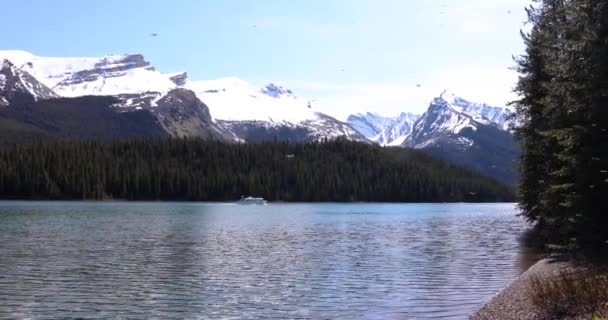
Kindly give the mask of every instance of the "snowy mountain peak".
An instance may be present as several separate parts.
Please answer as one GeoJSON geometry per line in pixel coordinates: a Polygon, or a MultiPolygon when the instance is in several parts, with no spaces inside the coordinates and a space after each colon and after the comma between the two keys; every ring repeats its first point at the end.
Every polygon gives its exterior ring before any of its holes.
{"type": "Polygon", "coordinates": [[[194,91],[200,99],[208,105],[214,119],[237,121],[253,120],[258,121],[266,121],[274,123],[284,122],[297,123],[305,120],[316,119],[316,109],[308,107],[308,100],[297,97],[289,90],[273,84],[267,86],[262,89],[239,78],[230,77],[204,81],[188,81],[184,87],[194,91]]]}
{"type": "Polygon", "coordinates": [[[373,112],[367,112],[365,113],[360,113],[349,116],[347,122],[358,131],[370,140],[379,144],[392,146],[401,144],[411,132],[414,122],[418,119],[419,115],[404,112],[396,117],[385,117],[373,112]]]}
{"type": "Polygon", "coordinates": [[[59,97],[55,93],[28,73],[20,69],[7,59],[3,59],[0,71],[0,106],[7,106],[14,103],[23,103],[59,97]]]}
{"type": "Polygon", "coordinates": [[[135,93],[147,91],[156,91],[165,92],[176,86],[175,80],[161,74],[140,54],[128,54],[120,56],[107,56],[94,63],[91,67],[73,72],[57,84],[54,88],[63,95],[71,96],[75,95],[92,94],[111,95],[123,93],[135,93]]]}
{"type": "Polygon", "coordinates": [[[492,127],[501,131],[507,131],[509,127],[510,121],[511,110],[504,107],[495,107],[480,103],[471,102],[454,94],[445,91],[440,95],[433,99],[427,110],[416,122],[411,134],[402,145],[417,148],[425,148],[449,141],[453,145],[458,145],[465,149],[471,147],[475,142],[468,137],[473,133],[477,131],[480,127],[492,127]]]}
{"type": "Polygon", "coordinates": [[[261,141],[278,137],[282,139],[293,141],[306,141],[343,136],[353,140],[367,141],[363,136],[347,124],[320,112],[310,105],[308,100],[296,96],[289,90],[275,84],[270,84],[262,89],[238,78],[230,77],[204,81],[187,81],[184,87],[195,92],[198,97],[208,105],[213,119],[233,132],[244,141],[261,141]]]}
{"type": "MultiPolygon", "coordinates": [[[[467,128],[475,131],[479,125],[487,125],[494,126],[501,130],[509,130],[511,110],[504,107],[495,107],[480,103],[471,102],[445,89],[439,96],[433,98],[426,112],[422,115],[403,112],[398,117],[385,117],[373,112],[360,113],[349,116],[347,122],[370,140],[383,145],[391,146],[395,145],[422,146],[432,142],[434,138],[443,135],[458,135],[463,130],[467,128]]],[[[464,144],[470,143],[461,139],[464,144]]]]}
{"type": "Polygon", "coordinates": [[[444,90],[438,97],[434,98],[432,104],[436,106],[449,107],[458,112],[462,112],[464,107],[465,108],[472,103],[464,99],[451,92],[444,90]]]}
{"type": "Polygon", "coordinates": [[[506,107],[497,107],[488,105],[484,103],[477,103],[471,102],[448,91],[444,91],[440,96],[434,99],[428,111],[435,112],[442,112],[438,109],[444,108],[448,108],[455,112],[462,113],[469,116],[476,121],[488,125],[494,125],[503,130],[508,130],[511,123],[512,110],[506,107]]]}
{"type": "Polygon", "coordinates": [[[4,75],[5,73],[5,76],[7,72],[10,73],[11,76],[16,76],[19,71],[19,70],[12,62],[7,59],[3,59],[1,69],[4,75]]]}
{"type": "Polygon", "coordinates": [[[481,103],[474,103],[446,91],[432,100],[426,112],[415,122],[412,132],[400,146],[419,149],[452,162],[469,166],[481,172],[511,184],[515,183],[517,176],[513,165],[518,153],[512,134],[508,130],[509,116],[512,112],[509,108],[491,106],[481,103]]]}
{"type": "Polygon", "coordinates": [[[87,95],[113,95],[127,93],[139,93],[149,91],[167,92],[177,85],[165,75],[159,72],[140,54],[109,55],[101,57],[40,57],[24,51],[9,50],[0,52],[0,58],[8,59],[53,90],[61,96],[71,97],[87,95]]]}
{"type": "Polygon", "coordinates": [[[275,98],[286,97],[291,97],[295,98],[295,97],[292,91],[281,86],[276,85],[273,83],[268,84],[268,85],[261,89],[261,92],[268,96],[275,98]]]}

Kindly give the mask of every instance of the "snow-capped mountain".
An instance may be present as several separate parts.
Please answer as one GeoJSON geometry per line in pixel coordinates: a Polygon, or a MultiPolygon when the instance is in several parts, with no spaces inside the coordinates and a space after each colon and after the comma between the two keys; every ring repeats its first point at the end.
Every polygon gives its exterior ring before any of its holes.
{"type": "Polygon", "coordinates": [[[173,89],[166,93],[154,92],[148,92],[140,94],[123,94],[115,96],[118,101],[113,105],[114,109],[122,113],[143,110],[148,111],[157,117],[164,130],[170,135],[174,137],[200,137],[228,141],[237,141],[241,140],[231,132],[214,121],[211,116],[208,108],[192,91],[181,88],[173,89]]]}
{"type": "Polygon", "coordinates": [[[197,96],[209,106],[213,118],[245,141],[256,141],[274,139],[297,141],[319,140],[324,138],[333,139],[339,137],[360,141],[367,141],[366,138],[348,124],[340,121],[316,109],[309,100],[297,96],[290,90],[272,83],[260,89],[238,78],[222,78],[217,80],[201,81],[187,81],[183,87],[195,92],[197,96]]]}
{"type": "Polygon", "coordinates": [[[414,122],[421,116],[411,113],[402,113],[396,117],[385,117],[376,113],[366,112],[352,115],[348,117],[347,122],[354,128],[370,140],[384,146],[397,146],[403,143],[407,137],[411,132],[414,122]]]}
{"type": "Polygon", "coordinates": [[[449,92],[445,91],[440,95],[440,99],[444,100],[453,110],[470,115],[478,122],[488,125],[495,125],[504,130],[509,130],[511,123],[512,110],[506,107],[497,107],[488,105],[484,103],[477,103],[468,101],[449,92]]]}
{"type": "MultiPolygon", "coordinates": [[[[63,98],[53,103],[35,103],[52,98],[60,98],[54,92],[28,73],[5,59],[0,72],[1,85],[0,96],[0,103],[4,105],[13,104],[19,107],[39,111],[41,106],[47,106],[54,109],[65,117],[82,118],[82,114],[74,113],[89,113],[93,111],[87,104],[100,108],[101,114],[116,113],[149,113],[149,116],[128,115],[122,116],[107,116],[108,126],[123,126],[127,121],[132,126],[146,128],[146,130],[118,130],[128,135],[146,132],[156,135],[160,131],[164,131],[167,135],[179,137],[201,137],[227,141],[238,141],[239,139],[230,132],[213,121],[208,108],[191,90],[177,88],[175,89],[165,88],[166,92],[148,91],[141,93],[132,85],[129,90],[136,93],[123,93],[115,95],[100,95],[104,99],[80,100],[76,97],[63,98]],[[75,102],[82,103],[82,109],[72,108],[75,102]],[[158,128],[154,128],[156,124],[151,124],[150,118],[157,118],[158,128]],[[65,114],[68,108],[72,114],[65,114]]],[[[78,130],[78,137],[110,137],[113,133],[98,132],[90,135],[78,130]]],[[[67,79],[71,81],[76,79],[76,74],[85,74],[79,71],[69,75],[67,79]]],[[[14,120],[19,119],[20,113],[5,113],[14,120]]],[[[177,74],[168,77],[177,82],[183,75],[177,74]]],[[[61,132],[67,130],[72,133],[68,128],[53,128],[53,132],[61,132]]],[[[69,81],[63,80],[54,88],[67,88],[63,85],[69,81]]],[[[98,91],[99,87],[86,87],[92,90],[91,95],[98,91]]],[[[35,123],[40,123],[45,129],[49,129],[48,125],[43,124],[43,118],[35,123]]],[[[72,86],[79,86],[83,83],[71,82],[72,86]]],[[[148,68],[145,63],[138,67],[148,68]]],[[[29,64],[25,63],[25,67],[32,68],[29,64]]],[[[33,115],[31,119],[37,119],[37,115],[33,115]]],[[[121,66],[116,69],[127,70],[121,66]]],[[[84,85],[79,88],[84,90],[84,85]]]]}
{"type": "Polygon", "coordinates": [[[421,149],[450,161],[470,166],[481,172],[494,177],[510,184],[514,184],[516,180],[516,163],[518,155],[518,150],[512,135],[508,130],[512,112],[509,108],[493,107],[485,104],[473,103],[452,94],[445,92],[438,97],[433,99],[427,111],[414,123],[412,131],[400,146],[421,149]]]}
{"type": "Polygon", "coordinates": [[[82,57],[76,58],[42,57],[23,51],[11,50],[9,51],[0,51],[0,57],[12,61],[16,66],[32,75],[58,94],[64,97],[72,97],[88,95],[116,95],[126,93],[140,93],[148,91],[167,92],[177,86],[171,79],[176,74],[163,74],[155,70],[155,68],[139,54],[112,55],[101,57],[82,57]]]}
{"type": "MultiPolygon", "coordinates": [[[[120,111],[129,111],[142,109],[151,110],[170,92],[175,89],[191,90],[209,108],[212,123],[216,123],[236,132],[257,132],[256,137],[242,136],[238,138],[245,141],[261,137],[284,138],[276,132],[288,132],[290,136],[297,134],[303,135],[304,140],[330,138],[344,136],[350,139],[366,141],[368,140],[347,124],[323,113],[312,106],[308,100],[297,96],[290,90],[274,84],[259,88],[237,78],[224,78],[206,81],[191,81],[186,72],[168,73],[161,73],[140,54],[111,55],[102,57],[66,58],[40,57],[24,51],[0,51],[0,58],[10,59],[22,70],[30,74],[62,97],[75,97],[89,95],[116,96],[128,97],[116,106],[125,107],[120,111]]],[[[183,123],[185,116],[197,116],[194,114],[181,114],[183,123]]]]}
{"type": "Polygon", "coordinates": [[[8,106],[12,104],[18,104],[59,97],[54,92],[28,73],[15,66],[11,61],[4,59],[2,62],[0,72],[0,106],[8,106]]]}
{"type": "Polygon", "coordinates": [[[315,113],[319,111],[308,107],[308,101],[295,96],[289,91],[270,83],[266,88],[259,88],[247,82],[237,78],[221,78],[216,80],[198,81],[187,81],[183,87],[192,91],[209,106],[214,119],[229,121],[262,121],[272,123],[290,122],[295,123],[305,120],[315,118],[315,113]]]}
{"type": "MultiPolygon", "coordinates": [[[[468,127],[475,129],[477,124],[486,125],[492,125],[503,130],[508,130],[510,125],[511,110],[504,107],[496,107],[481,103],[470,102],[451,93],[445,92],[435,98],[427,112],[422,115],[402,112],[398,117],[387,117],[371,112],[355,114],[348,117],[347,122],[354,128],[370,140],[384,146],[397,146],[405,144],[411,146],[423,148],[425,144],[432,143],[432,136],[445,133],[457,134],[461,130],[468,127]],[[414,128],[415,124],[419,127],[414,128]]],[[[461,139],[461,143],[468,143],[461,139]]]]}
{"type": "Polygon", "coordinates": [[[375,142],[377,142],[375,139],[378,135],[387,130],[391,125],[393,121],[393,118],[387,117],[382,116],[376,113],[370,112],[365,113],[360,113],[351,115],[347,118],[347,122],[354,128],[369,139],[375,142]]]}
{"type": "Polygon", "coordinates": [[[470,102],[451,93],[444,92],[438,97],[433,99],[427,111],[415,122],[411,133],[403,143],[403,145],[416,148],[423,148],[433,143],[437,140],[450,136],[459,136],[456,142],[464,147],[469,147],[474,143],[460,134],[463,130],[468,129],[475,131],[481,126],[492,126],[502,130],[508,130],[510,124],[509,120],[512,113],[510,109],[503,107],[494,107],[483,104],[470,102]]]}
{"type": "Polygon", "coordinates": [[[344,137],[351,140],[375,142],[382,145],[418,148],[457,163],[468,165],[508,183],[514,183],[516,178],[514,166],[518,152],[509,128],[511,110],[468,101],[446,92],[434,99],[423,115],[404,113],[396,117],[385,117],[372,113],[351,115],[346,122],[340,121],[321,110],[312,102],[279,85],[271,83],[261,88],[236,78],[225,78],[203,81],[190,80],[186,72],[161,73],[140,54],[113,55],[102,57],[76,58],[58,58],[40,57],[24,51],[0,51],[0,115],[22,130],[13,132],[11,136],[20,136],[20,132],[40,136],[81,137],[156,136],[195,136],[226,141],[259,141],[266,140],[311,141],[344,137]],[[89,122],[92,116],[101,119],[93,131],[77,119],[89,122]],[[17,104],[24,108],[11,108],[17,104]]]}

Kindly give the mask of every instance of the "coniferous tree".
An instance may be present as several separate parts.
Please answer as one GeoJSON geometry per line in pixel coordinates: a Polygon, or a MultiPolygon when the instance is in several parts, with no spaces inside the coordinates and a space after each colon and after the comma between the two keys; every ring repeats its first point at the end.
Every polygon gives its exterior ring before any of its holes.
{"type": "Polygon", "coordinates": [[[290,144],[279,142],[271,142],[256,144],[225,144],[197,139],[174,139],[164,140],[149,139],[145,140],[106,142],[60,142],[44,144],[21,145],[0,150],[0,198],[79,199],[101,199],[112,198],[146,200],[234,200],[243,195],[259,195],[271,200],[296,201],[509,201],[514,198],[510,189],[490,178],[481,176],[467,169],[434,159],[415,150],[387,148],[345,141],[332,141],[324,143],[290,144]]]}
{"type": "Polygon", "coordinates": [[[606,32],[608,12],[606,1],[576,0],[537,0],[537,5],[529,10],[530,22],[534,24],[531,33],[524,38],[527,47],[526,54],[518,60],[520,79],[516,89],[522,98],[516,102],[518,121],[517,133],[522,145],[521,205],[524,216],[535,223],[554,239],[565,243],[600,244],[608,239],[606,207],[601,195],[608,194],[605,169],[608,164],[605,151],[608,147],[606,138],[608,90],[608,36],[606,32]]]}

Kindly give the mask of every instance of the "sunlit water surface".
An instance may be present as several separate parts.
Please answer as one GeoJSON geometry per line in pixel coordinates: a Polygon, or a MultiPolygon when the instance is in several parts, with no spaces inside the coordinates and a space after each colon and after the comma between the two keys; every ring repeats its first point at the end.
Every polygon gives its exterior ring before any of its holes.
{"type": "Polygon", "coordinates": [[[17,319],[97,318],[158,319],[464,319],[520,273],[527,265],[517,239],[526,226],[512,204],[467,205],[463,204],[273,204],[265,206],[244,206],[224,204],[170,203],[19,202],[0,202],[0,318],[17,319]]]}

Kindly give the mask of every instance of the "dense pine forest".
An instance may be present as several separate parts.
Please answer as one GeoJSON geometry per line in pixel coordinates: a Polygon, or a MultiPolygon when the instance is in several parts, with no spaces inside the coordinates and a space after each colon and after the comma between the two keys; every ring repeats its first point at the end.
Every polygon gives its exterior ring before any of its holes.
{"type": "Polygon", "coordinates": [[[537,225],[537,230],[547,242],[568,246],[572,248],[606,246],[608,238],[608,169],[608,2],[593,0],[545,0],[536,2],[528,11],[531,31],[524,35],[526,54],[518,59],[520,78],[517,89],[522,98],[515,103],[519,125],[517,133],[522,145],[521,207],[526,218],[537,225]]]}
{"type": "Polygon", "coordinates": [[[404,202],[479,202],[514,201],[511,188],[471,171],[428,156],[418,151],[398,148],[384,148],[367,144],[344,141],[298,144],[275,142],[252,144],[229,144],[198,139],[149,139],[111,142],[75,141],[20,144],[0,149],[0,197],[6,199],[100,199],[235,201],[243,195],[261,196],[272,201],[377,201],[404,202]]]}

